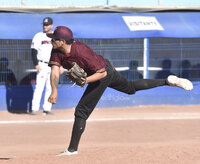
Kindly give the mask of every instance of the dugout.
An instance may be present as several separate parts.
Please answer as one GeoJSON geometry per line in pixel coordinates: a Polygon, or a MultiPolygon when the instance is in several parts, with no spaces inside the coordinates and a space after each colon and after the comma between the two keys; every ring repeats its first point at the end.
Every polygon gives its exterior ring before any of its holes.
{"type": "MultiPolygon", "coordinates": [[[[198,100],[191,93],[198,93],[196,89],[200,76],[200,60],[199,55],[200,45],[199,12],[175,12],[171,13],[68,13],[38,14],[16,13],[0,13],[1,20],[0,33],[0,58],[6,57],[9,62],[9,68],[14,74],[17,80],[17,86],[9,87],[0,79],[2,85],[0,90],[1,94],[1,110],[9,109],[9,105],[13,100],[17,100],[17,105],[22,104],[20,96],[28,95],[27,102],[23,108],[30,108],[31,95],[33,91],[35,74],[33,68],[30,52],[30,46],[31,40],[35,33],[42,30],[42,19],[47,16],[54,18],[54,27],[58,25],[65,25],[71,28],[74,33],[74,37],[79,40],[90,45],[96,52],[111,60],[116,68],[120,71],[125,71],[129,69],[129,63],[133,60],[138,62],[138,71],[144,74],[144,77],[155,78],[158,71],[169,70],[174,74],[183,77],[187,76],[181,72],[186,72],[189,79],[195,83],[195,90],[189,93],[179,90],[175,91],[181,99],[174,99],[173,95],[174,91],[167,88],[150,90],[147,92],[141,92],[136,96],[127,97],[125,94],[117,94],[111,90],[107,91],[98,105],[101,107],[106,107],[111,105],[111,101],[116,101],[115,106],[130,104],[127,106],[136,105],[161,104],[199,104],[198,100]],[[162,68],[162,63],[166,59],[171,61],[171,68],[162,68]],[[165,99],[157,101],[157,96],[158,92],[165,99]],[[187,67],[182,67],[185,60],[187,64],[187,67]],[[166,99],[167,94],[171,95],[166,99]],[[144,102],[145,98],[149,100],[144,102]]],[[[54,107],[55,109],[64,108],[73,108],[82,93],[81,88],[71,88],[69,82],[62,76],[60,82],[59,91],[63,96],[54,107]],[[70,94],[66,96],[65,92],[72,93],[78,93],[72,98],[70,94]],[[69,100],[66,105],[66,99],[69,100]]]]}

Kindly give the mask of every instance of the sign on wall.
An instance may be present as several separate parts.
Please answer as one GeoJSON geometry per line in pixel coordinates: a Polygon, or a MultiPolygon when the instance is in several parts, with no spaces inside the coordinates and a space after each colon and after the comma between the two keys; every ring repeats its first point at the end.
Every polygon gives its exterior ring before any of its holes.
{"type": "Polygon", "coordinates": [[[164,30],[164,29],[161,25],[156,18],[157,17],[149,16],[122,16],[127,26],[129,27],[130,31],[134,31],[147,30],[164,30]]]}

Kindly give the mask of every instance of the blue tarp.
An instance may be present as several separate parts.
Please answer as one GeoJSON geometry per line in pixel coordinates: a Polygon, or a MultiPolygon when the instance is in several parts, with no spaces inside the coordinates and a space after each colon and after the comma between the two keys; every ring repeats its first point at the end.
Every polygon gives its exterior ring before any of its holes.
{"type": "Polygon", "coordinates": [[[54,27],[59,25],[63,25],[67,26],[73,30],[75,39],[76,38],[133,38],[158,37],[174,37],[185,38],[200,37],[200,13],[196,12],[184,13],[178,13],[120,13],[76,13],[42,14],[13,13],[0,13],[0,39],[32,39],[35,33],[42,31],[42,19],[47,16],[53,17],[54,21],[54,27]],[[146,17],[154,17],[163,28],[163,30],[149,30],[131,31],[125,22],[123,18],[125,16],[136,17],[141,16],[146,17]]]}

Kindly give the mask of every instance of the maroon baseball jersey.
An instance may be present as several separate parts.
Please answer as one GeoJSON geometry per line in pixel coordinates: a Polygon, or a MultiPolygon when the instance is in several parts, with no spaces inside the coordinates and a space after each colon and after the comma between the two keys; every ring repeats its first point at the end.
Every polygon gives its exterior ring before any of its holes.
{"type": "Polygon", "coordinates": [[[71,48],[71,52],[67,54],[65,54],[58,50],[54,49],[52,51],[50,60],[49,65],[55,65],[62,66],[66,69],[70,69],[72,67],[72,63],[75,62],[82,68],[83,68],[88,75],[91,75],[97,72],[101,72],[105,71],[105,67],[106,65],[105,60],[102,56],[98,55],[89,47],[87,45],[77,41],[74,41],[72,44],[71,48]]]}

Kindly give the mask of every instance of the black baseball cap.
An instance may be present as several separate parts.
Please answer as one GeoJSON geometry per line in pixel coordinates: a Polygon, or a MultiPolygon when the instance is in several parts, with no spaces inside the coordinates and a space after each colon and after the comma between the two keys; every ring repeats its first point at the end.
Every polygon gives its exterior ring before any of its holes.
{"type": "Polygon", "coordinates": [[[53,23],[53,19],[49,17],[45,17],[43,20],[43,25],[52,25],[53,23]]]}
{"type": "Polygon", "coordinates": [[[53,34],[47,34],[47,36],[53,39],[62,39],[68,41],[73,39],[73,34],[71,30],[71,29],[68,28],[64,26],[57,26],[55,29],[53,34]]]}

